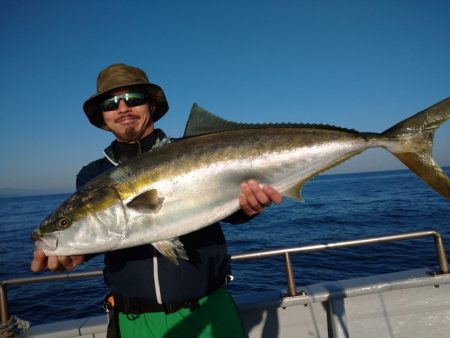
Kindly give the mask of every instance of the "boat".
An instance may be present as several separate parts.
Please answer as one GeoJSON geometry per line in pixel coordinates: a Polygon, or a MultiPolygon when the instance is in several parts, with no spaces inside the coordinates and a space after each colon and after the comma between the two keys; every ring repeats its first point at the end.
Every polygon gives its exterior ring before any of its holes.
{"type": "MultiPolygon", "coordinates": [[[[232,255],[232,261],[263,259],[276,256],[284,257],[287,289],[250,293],[235,298],[246,331],[249,337],[331,337],[335,338],[350,337],[378,338],[383,337],[450,337],[450,277],[447,257],[443,239],[440,233],[432,230],[427,230],[344,241],[238,254],[232,255]],[[336,281],[324,282],[297,288],[291,256],[306,253],[416,239],[425,237],[432,238],[436,250],[437,266],[423,267],[384,274],[379,274],[336,281]]],[[[11,279],[1,282],[1,291],[0,296],[2,337],[15,334],[20,337],[106,337],[107,316],[105,315],[32,326],[22,331],[17,327],[22,322],[9,314],[7,293],[8,287],[57,280],[69,280],[101,277],[102,271],[90,271],[88,272],[72,272],[47,276],[11,279]]]]}

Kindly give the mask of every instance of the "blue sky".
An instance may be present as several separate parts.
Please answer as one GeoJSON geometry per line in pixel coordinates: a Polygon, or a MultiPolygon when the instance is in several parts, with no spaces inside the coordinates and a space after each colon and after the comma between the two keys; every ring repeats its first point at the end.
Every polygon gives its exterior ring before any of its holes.
{"type": "MultiPolygon", "coordinates": [[[[82,110],[82,103],[95,92],[95,83],[98,72],[109,64],[122,62],[143,68],[151,80],[164,88],[171,110],[157,125],[172,137],[180,136],[193,101],[227,119],[246,122],[287,122],[324,123],[366,131],[380,132],[401,120],[450,96],[450,1],[444,1],[225,1],[137,1],[1,0],[0,5],[0,40],[2,51],[0,94],[2,99],[0,133],[1,154],[0,169],[0,187],[73,191],[76,173],[83,165],[102,156],[102,151],[112,140],[112,135],[90,125],[82,110]]],[[[341,165],[331,172],[352,172],[400,169],[404,166],[383,150],[369,150],[364,154],[341,165]]],[[[435,143],[435,158],[443,165],[450,165],[450,121],[438,130],[435,143]]]]}

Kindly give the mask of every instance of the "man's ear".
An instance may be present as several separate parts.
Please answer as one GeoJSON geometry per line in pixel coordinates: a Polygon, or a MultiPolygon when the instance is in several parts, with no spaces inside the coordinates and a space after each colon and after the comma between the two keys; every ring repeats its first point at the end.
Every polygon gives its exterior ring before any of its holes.
{"type": "Polygon", "coordinates": [[[155,103],[151,103],[147,104],[149,105],[149,111],[152,115],[155,111],[156,109],[156,107],[155,103]]]}

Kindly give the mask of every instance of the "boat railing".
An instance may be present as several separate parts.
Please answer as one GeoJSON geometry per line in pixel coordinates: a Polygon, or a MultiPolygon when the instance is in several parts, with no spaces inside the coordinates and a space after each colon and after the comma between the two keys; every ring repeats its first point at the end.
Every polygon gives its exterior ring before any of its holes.
{"type": "MultiPolygon", "coordinates": [[[[449,267],[444,244],[442,236],[436,231],[430,230],[426,231],[413,232],[374,237],[330,243],[309,245],[305,246],[285,248],[247,253],[235,254],[231,256],[232,261],[239,261],[260,259],[278,256],[283,256],[284,260],[288,290],[288,296],[295,297],[298,293],[291,259],[291,255],[295,254],[308,253],[328,250],[332,249],[345,248],[407,240],[417,239],[431,236],[434,240],[439,270],[433,274],[449,274],[449,267]]],[[[1,326],[8,322],[10,318],[7,293],[8,286],[29,284],[45,282],[71,280],[69,281],[84,279],[102,277],[102,270],[97,271],[75,272],[68,272],[59,274],[10,279],[1,282],[0,299],[0,304],[1,326]]]]}

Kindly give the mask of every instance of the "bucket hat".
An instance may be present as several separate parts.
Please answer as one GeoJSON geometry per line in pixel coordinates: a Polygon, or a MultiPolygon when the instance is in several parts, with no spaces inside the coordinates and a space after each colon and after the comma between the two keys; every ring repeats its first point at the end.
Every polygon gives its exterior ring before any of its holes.
{"type": "Polygon", "coordinates": [[[100,72],[97,79],[97,92],[88,99],[83,105],[83,109],[90,122],[95,126],[105,130],[109,130],[104,121],[103,117],[103,113],[100,107],[100,102],[109,91],[123,87],[132,86],[139,86],[150,96],[151,100],[155,105],[155,110],[152,114],[153,123],[159,120],[168,110],[168,103],[162,89],[157,85],[149,82],[147,75],[143,70],[122,63],[120,64],[114,64],[107,67],[100,72]]]}

